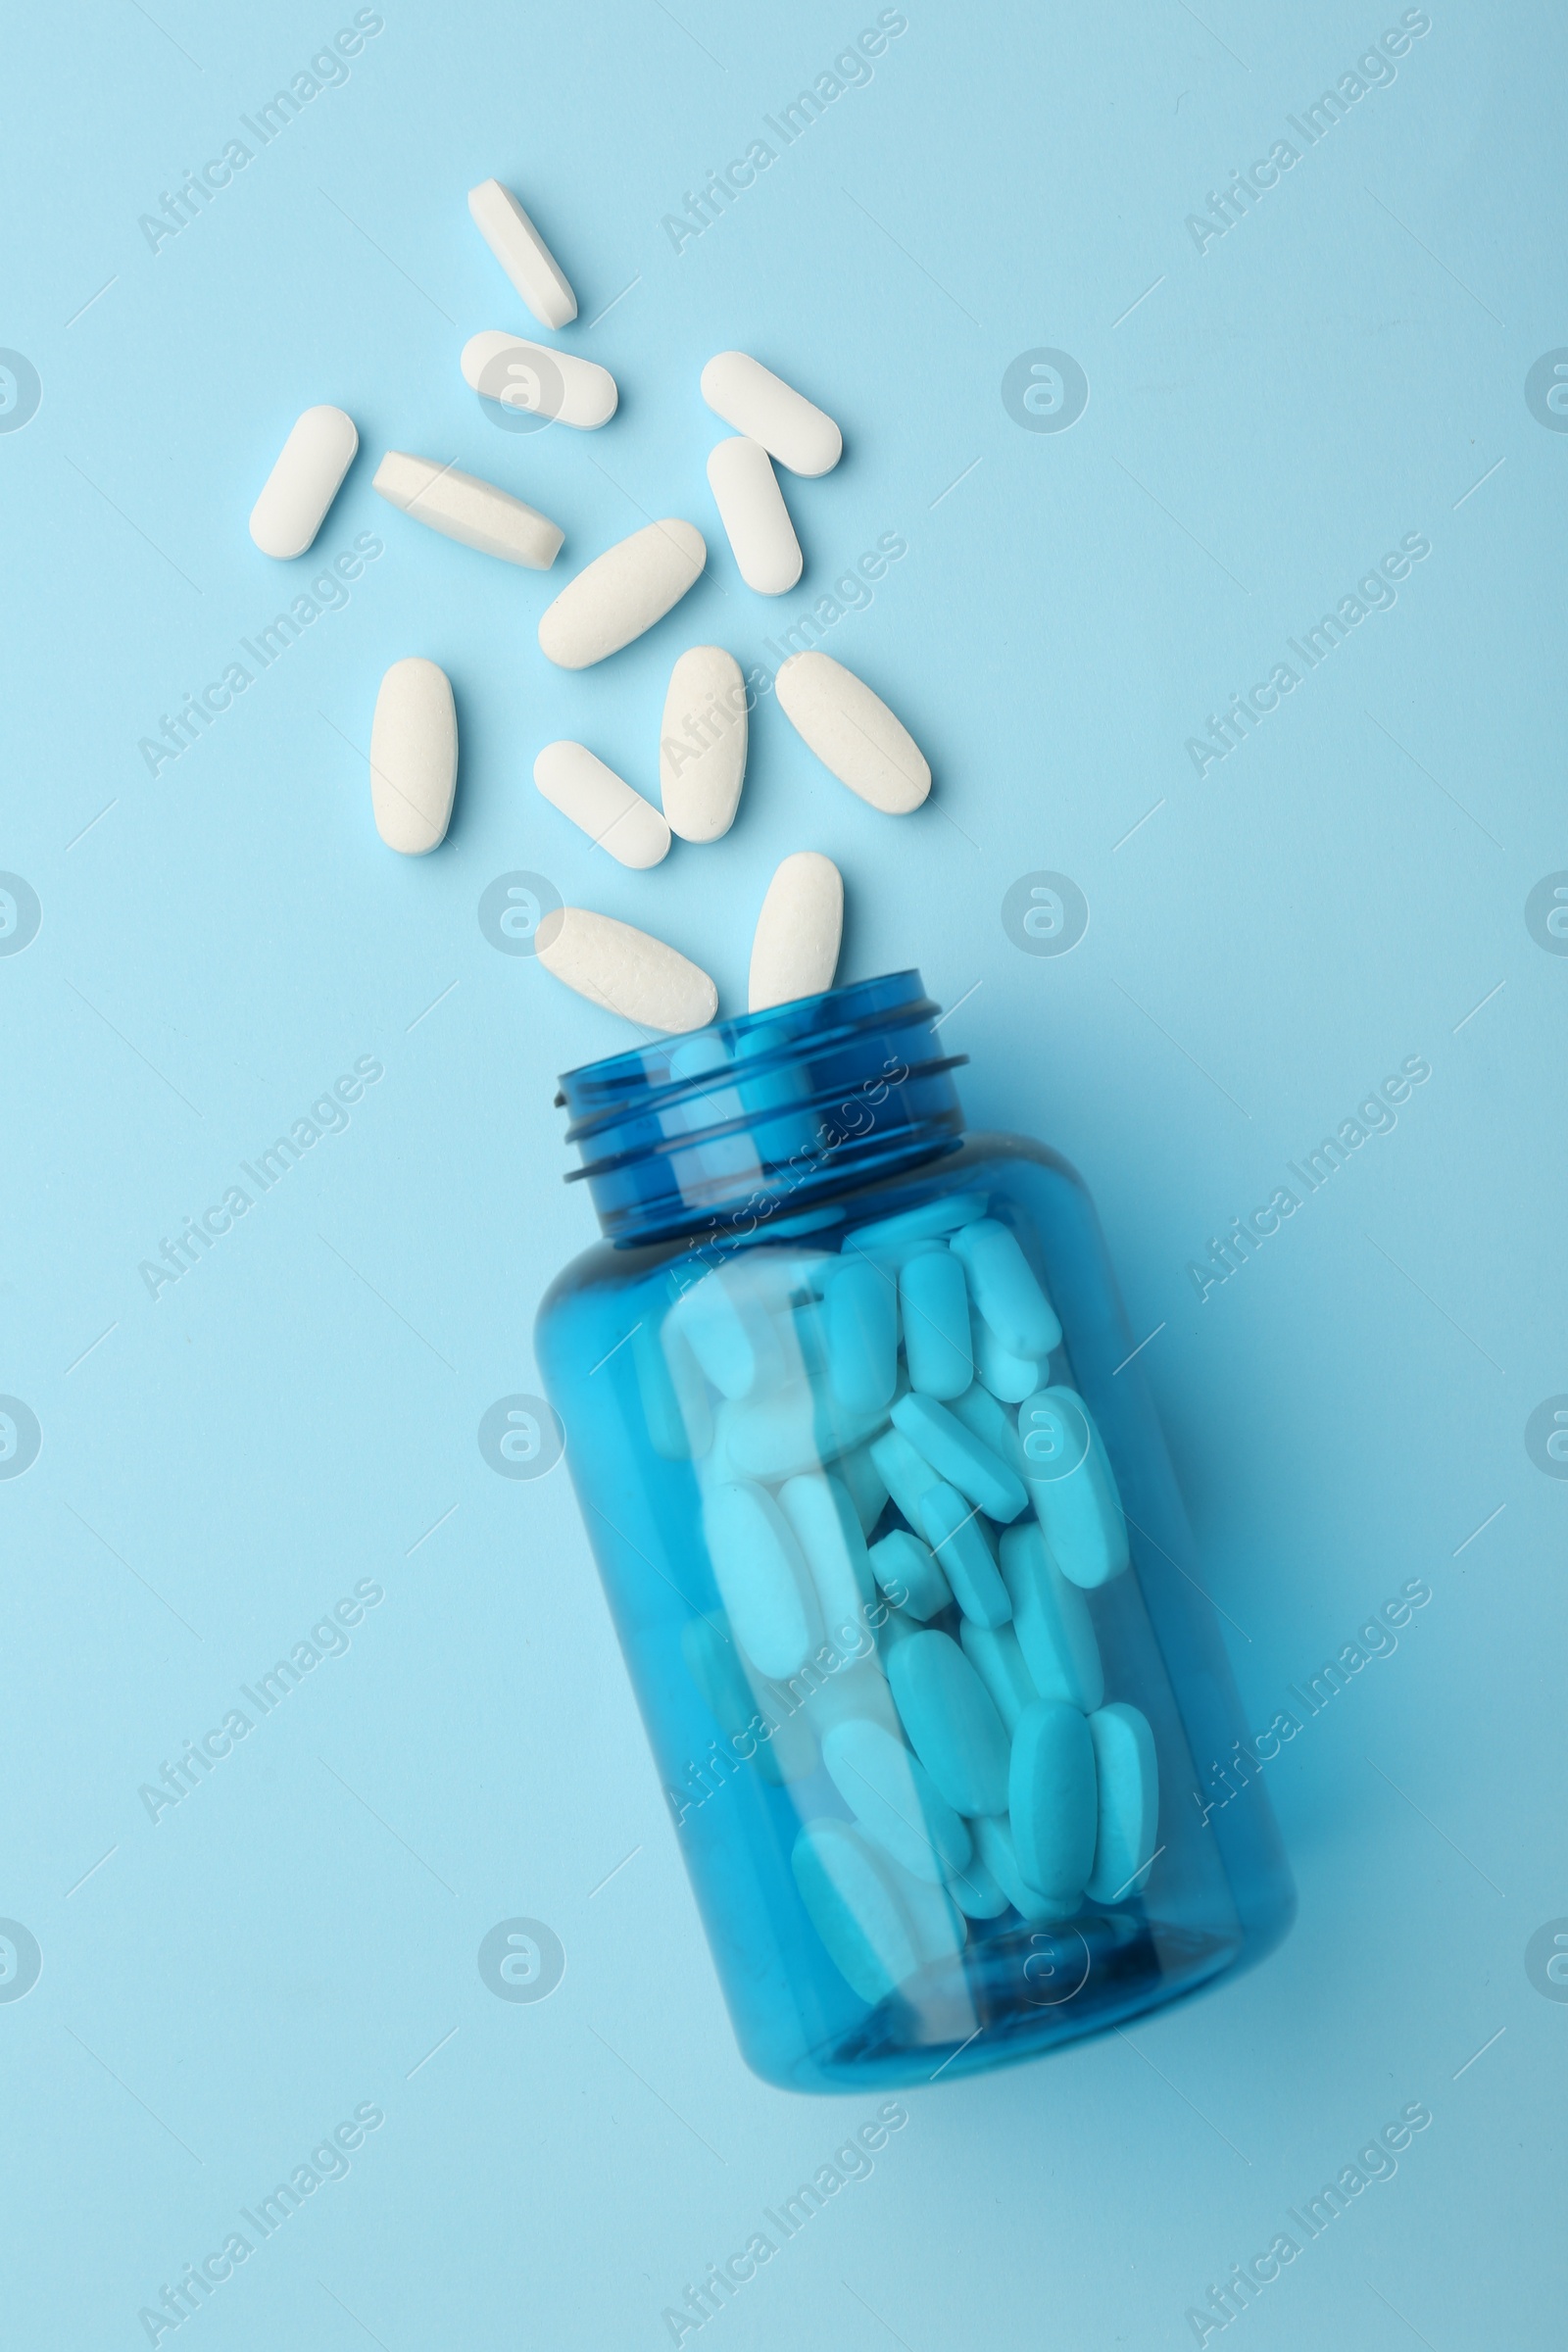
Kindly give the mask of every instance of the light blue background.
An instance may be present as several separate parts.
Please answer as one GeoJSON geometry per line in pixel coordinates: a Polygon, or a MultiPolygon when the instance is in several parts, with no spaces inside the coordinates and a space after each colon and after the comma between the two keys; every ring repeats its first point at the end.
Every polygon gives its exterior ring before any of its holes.
{"type": "Polygon", "coordinates": [[[486,1406],[538,1384],[528,1334],[539,1292],[591,1236],[561,1147],[554,1075],[630,1035],[479,934],[476,901],[510,867],[671,939],[741,1007],[752,919],[778,858],[814,846],[847,874],[846,978],[916,961],[954,1017],[969,1118],[1053,1140],[1095,1190],[1159,1402],[1254,1727],[1412,1576],[1434,1599],[1268,1772],[1302,1901],[1281,1952],[1219,1994],[1050,2061],[910,2095],[908,2128],[703,2333],[737,2346],[1191,2343],[1184,2313],[1413,2099],[1435,2122],[1237,2325],[1256,2347],[1557,2342],[1563,2033],[1523,1968],[1531,1932],[1567,1909],[1561,1741],[1563,1488],[1526,1455],[1527,1414],[1568,1384],[1560,1201],[1564,962],[1526,933],[1526,893],[1568,859],[1563,801],[1562,483],[1568,446],[1526,410],[1526,369],[1568,336],[1561,287],[1563,24],[1548,7],[1455,5],[1252,214],[1200,257],[1183,220],[1400,16],[1364,4],[908,9],[908,30],[718,222],[677,256],[660,221],[877,16],[818,0],[765,19],[714,0],[573,10],[408,6],[200,218],[153,255],[136,221],[353,16],[291,0],[240,23],[193,0],[73,12],[12,12],[0,173],[11,233],[1,338],[39,369],[42,407],[0,446],[6,534],[1,861],[39,893],[43,928],[0,972],[8,1083],[1,1382],[40,1418],[40,1458],[1,1492],[8,1832],[0,1907],[39,1938],[42,1979],[0,2016],[9,2327],[22,2343],[130,2347],[147,2304],[364,2100],[386,2124],[204,2310],[209,2347],[660,2344],[662,2311],[826,2159],[870,2103],[788,2098],[741,2069],[565,1478],[500,1480],[474,1442],[486,1406]],[[538,746],[575,733],[651,791],[664,678],[683,644],[717,639],[744,661],[886,530],[909,553],[827,641],[906,716],[938,777],[928,808],[891,824],[845,794],[763,703],[734,833],[639,876],[595,854],[531,789],[538,746]],[[151,778],[136,746],[296,591],[247,539],[246,514],[295,414],[320,400],[352,412],[363,447],[318,550],[379,532],[385,555],[179,761],[151,778]],[[780,608],[743,589],[708,498],[701,364],[751,347],[826,403],[847,435],[837,473],[789,487],[808,572],[780,608]],[[533,207],[581,300],[564,342],[615,371],[622,409],[600,436],[496,430],[458,375],[467,334],[529,322],[466,217],[466,189],[493,172],[533,207]],[[710,573],[671,622],[599,671],[554,672],[533,637],[546,601],[590,555],[663,513],[709,533],[710,573]],[[451,672],[463,738],[457,820],[439,855],[399,861],[373,834],[364,755],[380,672],[416,651],[451,672]],[[387,446],[457,462],[542,505],[568,536],[548,581],[419,531],[369,489],[387,446]],[[1433,1078],[1242,1274],[1199,1303],[1185,1265],[1411,1054],[1433,1078]],[[1410,530],[1434,552],[1241,750],[1199,780],[1183,742],[1410,530]],[[135,1268],[361,1055],[385,1079],[192,1273],[152,1301],[135,1268]],[[386,1600],[187,1801],[151,1823],[136,1790],[363,1578],[386,1600]],[[549,1921],[568,1953],[561,1990],[533,2007],[493,1999],[474,1967],[485,1931],[517,1913],[549,1921]],[[1070,873],[1091,904],[1088,937],[1060,960],[1022,956],[1000,925],[1007,886],[1036,867],[1070,873]],[[1074,353],[1093,390],[1070,432],[1023,432],[1000,399],[1007,363],[1041,344],[1074,353]]]}

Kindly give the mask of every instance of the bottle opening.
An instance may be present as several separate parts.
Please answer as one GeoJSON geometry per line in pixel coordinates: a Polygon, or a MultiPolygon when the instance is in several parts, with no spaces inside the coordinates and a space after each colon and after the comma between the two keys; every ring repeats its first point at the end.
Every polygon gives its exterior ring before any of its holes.
{"type": "Polygon", "coordinates": [[[572,1116],[565,1140],[579,1149],[583,1162],[565,1181],[586,1181],[606,1238],[628,1246],[729,1221],[737,1240],[813,1209],[829,1194],[952,1150],[963,1135],[963,1115],[951,1073],[968,1057],[940,1054],[940,1009],[911,970],[875,978],[637,1049],[564,1074],[558,1101],[572,1116]]]}

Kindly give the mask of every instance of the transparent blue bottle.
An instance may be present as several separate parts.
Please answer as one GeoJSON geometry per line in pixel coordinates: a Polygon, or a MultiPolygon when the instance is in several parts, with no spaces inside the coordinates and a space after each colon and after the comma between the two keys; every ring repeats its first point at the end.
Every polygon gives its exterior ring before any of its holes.
{"type": "Polygon", "coordinates": [[[1239,1755],[1247,1734],[1212,1612],[1192,1577],[1193,1543],[1089,1197],[1053,1152],[1012,1135],[969,1135],[919,974],[905,971],[649,1046],[566,1074],[562,1095],[605,1239],[557,1278],[539,1311],[536,1353],[744,2057],[762,2079],[799,2091],[916,2084],[1042,2052],[1191,1992],[1262,1956],[1287,1931],[1295,1900],[1266,1797],[1239,1755]]]}

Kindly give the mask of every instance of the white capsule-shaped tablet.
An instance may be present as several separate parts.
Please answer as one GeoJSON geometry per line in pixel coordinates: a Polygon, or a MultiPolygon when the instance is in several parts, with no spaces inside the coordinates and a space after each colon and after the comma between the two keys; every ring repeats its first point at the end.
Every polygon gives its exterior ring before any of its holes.
{"type": "Polygon", "coordinates": [[[804,558],[768,454],[758,441],[742,436],[720,442],[710,454],[707,467],[709,482],[744,583],[759,594],[779,595],[794,587],[802,573],[804,558]]]}
{"type": "Polygon", "coordinates": [[[409,453],[387,452],[373,478],[372,487],[391,505],[434,530],[475,550],[529,568],[544,570],[551,566],[564,542],[564,532],[544,514],[492,484],[453,467],[409,453]]]}
{"type": "Polygon", "coordinates": [[[780,666],[774,681],[779,705],[811,751],[836,777],[875,808],[889,814],[906,814],[924,803],[932,784],[930,767],[903,724],[873,691],[850,670],[817,650],[793,656],[780,666]]]}
{"type": "Polygon", "coordinates": [[[372,808],[377,831],[388,847],[407,855],[423,855],[439,845],[447,832],[454,800],[458,760],[458,737],[453,692],[447,675],[433,661],[412,656],[393,664],[385,673],[378,692],[371,730],[370,762],[372,808]]]}
{"type": "Polygon", "coordinates": [[[842,454],[842,434],[832,418],[749,355],[731,350],[717,355],[703,369],[700,388],[707,405],[736,431],[759,442],[774,460],[795,473],[815,478],[833,469],[842,454]]]}
{"type": "Polygon", "coordinates": [[[670,829],[662,813],[582,744],[564,739],[545,746],[534,760],[534,781],[540,794],[625,867],[641,870],[662,861],[670,847],[670,829]]]}
{"type": "Polygon", "coordinates": [[[510,412],[559,421],[578,429],[597,429],[614,415],[619,398],[614,378],[605,368],[566,352],[545,347],[499,330],[485,330],[472,336],[463,349],[460,363],[465,381],[477,393],[510,412]]]}
{"type": "Polygon", "coordinates": [[[843,914],[843,882],[837,866],[822,854],[803,851],[784,859],[773,875],[758,921],[751,957],[748,1005],[753,1012],[823,993],[832,987],[841,943],[843,914]]]}
{"type": "Polygon", "coordinates": [[[679,518],[664,518],[643,527],[594,560],[561,592],[539,620],[538,637],[542,652],[559,666],[578,670],[606,659],[652,628],[695,585],[707,563],[707,544],[696,527],[679,518]]]}
{"type": "Polygon", "coordinates": [[[556,979],[603,1008],[640,1025],[670,1034],[686,1033],[710,1023],[717,1009],[717,991],[710,976],[672,948],[632,926],[591,910],[565,906],[546,917],[536,935],[537,959],[556,979]]]}
{"type": "Polygon", "coordinates": [[[251,514],[249,527],[252,540],[263,553],[280,560],[295,559],[310,550],[359,446],[357,428],[345,412],[328,404],[307,409],[295,422],[251,514]]]}
{"type": "Polygon", "coordinates": [[[681,655],[674,665],[664,703],[660,744],[660,781],[663,809],[672,831],[687,840],[704,844],[721,837],[733,823],[744,779],[748,749],[747,687],[735,657],[715,646],[696,646],[681,655]]]}
{"type": "Polygon", "coordinates": [[[472,219],[519,296],[542,324],[559,330],[577,316],[577,302],[569,284],[517,198],[492,177],[469,191],[467,201],[472,219]]]}
{"type": "Polygon", "coordinates": [[[703,1529],[716,1583],[736,1638],[748,1658],[764,1675],[778,1680],[794,1675],[823,1641],[823,1628],[815,1592],[792,1529],[774,1497],[759,1483],[740,1481],[716,1486],[703,1504],[703,1529]]]}

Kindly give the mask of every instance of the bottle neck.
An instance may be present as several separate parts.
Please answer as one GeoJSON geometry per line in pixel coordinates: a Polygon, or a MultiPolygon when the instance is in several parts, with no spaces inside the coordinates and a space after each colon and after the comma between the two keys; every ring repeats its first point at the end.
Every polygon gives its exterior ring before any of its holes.
{"type": "Polygon", "coordinates": [[[566,1181],[586,1181],[606,1238],[627,1247],[709,1227],[730,1228],[736,1239],[817,1207],[832,1195],[950,1151],[963,1135],[963,1116],[951,1073],[968,1057],[939,1053],[939,1010],[913,970],[866,981],[639,1049],[563,1075],[558,1102],[571,1113],[566,1139],[583,1156],[566,1181]]]}

